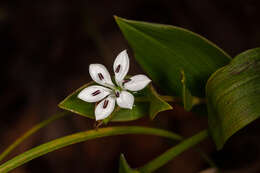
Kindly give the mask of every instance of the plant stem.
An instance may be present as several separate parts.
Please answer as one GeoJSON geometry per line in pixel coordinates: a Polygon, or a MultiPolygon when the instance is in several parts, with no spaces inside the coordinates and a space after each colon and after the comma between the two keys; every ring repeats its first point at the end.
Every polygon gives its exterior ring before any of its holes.
{"type": "Polygon", "coordinates": [[[179,98],[171,96],[165,96],[161,95],[160,97],[165,101],[167,102],[171,102],[180,101],[179,98]]]}
{"type": "MultiPolygon", "coordinates": [[[[182,99],[180,97],[176,97],[165,95],[160,95],[160,98],[165,101],[167,102],[171,102],[182,103],[182,99]]],[[[206,99],[205,98],[201,98],[193,96],[193,105],[197,105],[206,103],[206,99]]],[[[148,98],[144,97],[137,97],[136,96],[135,101],[140,102],[148,102],[149,100],[148,98]]]]}
{"type": "Polygon", "coordinates": [[[194,146],[203,140],[207,137],[208,137],[208,132],[207,130],[203,130],[197,134],[187,139],[175,146],[170,149],[158,157],[148,163],[142,167],[138,169],[141,172],[148,173],[152,172],[156,170],[183,152],[188,149],[194,146]]]}
{"type": "Polygon", "coordinates": [[[117,127],[113,127],[101,128],[97,130],[91,130],[83,132],[76,133],[68,136],[62,137],[46,143],[38,146],[23,153],[17,156],[1,165],[0,166],[0,172],[2,173],[6,173],[23,164],[28,162],[33,159],[41,156],[50,152],[61,148],[67,146],[77,143],[92,139],[110,136],[128,134],[140,134],[155,135],[169,138],[174,140],[178,140],[178,141],[182,140],[182,137],[174,133],[165,130],[153,128],[133,126],[119,126],[117,127]]]}
{"type": "Polygon", "coordinates": [[[21,143],[29,137],[41,129],[54,121],[63,117],[66,115],[71,114],[68,112],[60,112],[62,113],[53,114],[55,115],[51,116],[47,119],[34,126],[29,130],[17,139],[7,148],[0,154],[0,162],[12,151],[21,143]]]}
{"type": "MultiPolygon", "coordinates": [[[[160,95],[160,98],[167,102],[178,102],[181,100],[179,98],[171,96],[164,96],[160,95]]],[[[140,102],[146,102],[151,101],[146,97],[137,97],[136,96],[135,101],[140,102]]]]}

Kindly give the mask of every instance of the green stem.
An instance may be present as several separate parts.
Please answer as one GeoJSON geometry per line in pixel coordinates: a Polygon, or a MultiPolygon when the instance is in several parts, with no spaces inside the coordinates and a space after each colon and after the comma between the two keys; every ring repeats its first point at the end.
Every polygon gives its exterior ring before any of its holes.
{"type": "MultiPolygon", "coordinates": [[[[183,100],[179,97],[175,97],[166,95],[160,95],[160,98],[165,101],[168,102],[174,102],[181,103],[182,101],[183,100]]],[[[201,98],[193,96],[193,105],[205,104],[206,103],[206,99],[205,98],[201,98]]],[[[137,97],[136,96],[135,101],[140,102],[146,102],[151,101],[146,97],[137,97]]]]}
{"type": "Polygon", "coordinates": [[[152,172],[156,170],[183,152],[188,149],[194,146],[203,140],[207,137],[208,137],[208,132],[207,130],[203,130],[197,134],[187,139],[175,146],[170,149],[158,157],[148,163],[142,167],[138,169],[141,172],[148,173],[152,172]]]}
{"type": "Polygon", "coordinates": [[[0,172],[2,173],[6,173],[23,164],[33,159],[41,156],[50,152],[61,148],[67,146],[77,143],[96,138],[99,138],[109,136],[128,134],[140,134],[155,135],[169,138],[174,140],[178,140],[178,141],[182,139],[182,137],[174,133],[164,130],[160,129],[143,127],[133,126],[119,126],[117,127],[113,127],[101,128],[97,130],[91,130],[83,132],[76,133],[71,135],[59,138],[41,145],[27,151],[17,156],[1,165],[0,166],[0,172]]]}
{"type": "Polygon", "coordinates": [[[171,96],[165,96],[161,95],[160,97],[165,101],[167,102],[171,102],[180,101],[178,98],[171,96]]]}
{"type": "MultiPolygon", "coordinates": [[[[160,95],[160,99],[161,97],[164,101],[169,102],[180,102],[180,99],[176,97],[170,96],[166,96],[160,95]]],[[[137,97],[136,96],[135,101],[140,102],[149,102],[150,100],[146,97],[137,97]]]]}
{"type": "Polygon", "coordinates": [[[20,137],[17,139],[7,148],[0,154],[0,162],[12,151],[21,143],[29,137],[41,129],[54,121],[63,117],[66,115],[71,114],[68,112],[60,112],[62,113],[58,113],[45,120],[34,126],[20,137]]]}

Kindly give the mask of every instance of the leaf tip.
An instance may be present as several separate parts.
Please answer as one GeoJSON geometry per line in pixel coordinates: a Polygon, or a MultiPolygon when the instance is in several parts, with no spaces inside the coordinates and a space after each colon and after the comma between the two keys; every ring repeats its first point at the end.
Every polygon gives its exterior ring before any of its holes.
{"type": "Polygon", "coordinates": [[[119,173],[133,173],[136,171],[132,170],[132,169],[127,162],[123,153],[120,154],[119,167],[119,173]]]}

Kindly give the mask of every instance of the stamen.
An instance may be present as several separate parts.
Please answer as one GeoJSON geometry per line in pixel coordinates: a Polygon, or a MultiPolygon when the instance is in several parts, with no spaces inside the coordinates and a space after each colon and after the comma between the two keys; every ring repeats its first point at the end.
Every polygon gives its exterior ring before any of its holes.
{"type": "Polygon", "coordinates": [[[115,71],[117,74],[120,70],[121,65],[118,65],[115,71]]]}
{"type": "Polygon", "coordinates": [[[130,79],[126,79],[123,81],[123,85],[128,82],[132,80],[130,79]]]}
{"type": "Polygon", "coordinates": [[[104,78],[105,77],[101,74],[103,73],[98,73],[98,76],[100,80],[103,80],[104,78]]]}
{"type": "Polygon", "coordinates": [[[103,109],[107,108],[109,101],[110,100],[105,100],[103,105],[103,109]]]}
{"type": "Polygon", "coordinates": [[[118,97],[120,96],[119,92],[115,92],[115,96],[118,97]]]}
{"type": "Polygon", "coordinates": [[[92,93],[92,96],[95,96],[101,93],[101,91],[100,90],[96,90],[96,91],[92,93]]]}

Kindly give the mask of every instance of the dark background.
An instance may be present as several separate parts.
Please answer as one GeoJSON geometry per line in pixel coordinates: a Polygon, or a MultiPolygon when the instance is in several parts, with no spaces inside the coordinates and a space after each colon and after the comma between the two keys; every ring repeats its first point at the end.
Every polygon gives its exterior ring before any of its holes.
{"type": "MultiPolygon", "coordinates": [[[[131,56],[131,62],[130,75],[142,72],[140,66],[136,63],[128,46],[114,20],[112,15],[117,15],[125,18],[180,26],[201,34],[221,47],[233,57],[244,50],[260,46],[260,4],[258,0],[214,1],[175,0],[169,1],[163,0],[159,1],[149,0],[113,1],[97,0],[93,1],[79,0],[0,0],[0,70],[1,78],[0,93],[1,97],[0,108],[0,151],[4,150],[10,143],[35,124],[47,118],[58,111],[57,104],[74,90],[91,80],[88,71],[88,64],[93,63],[103,63],[111,72],[113,60],[120,51],[127,48],[131,56]]],[[[160,154],[172,145],[169,141],[157,137],[137,135],[127,135],[89,141],[59,150],[34,160],[14,170],[13,173],[71,173],[92,172],[90,173],[117,172],[120,153],[124,153],[131,167],[139,167],[160,154]]],[[[212,141],[208,140],[201,144],[203,150],[207,152],[225,172],[254,173],[260,173],[259,119],[230,139],[222,151],[217,152],[212,141]]],[[[205,116],[199,116],[185,112],[179,105],[173,105],[175,110],[160,114],[153,123],[145,118],[134,122],[124,123],[124,125],[135,125],[156,126],[175,131],[185,136],[189,136],[207,127],[207,120],[205,116]]],[[[8,158],[12,157],[21,152],[52,139],[83,130],[92,129],[94,121],[77,115],[73,115],[57,121],[30,138],[14,151],[8,158]]],[[[192,173],[199,172],[209,166],[194,149],[184,153],[159,170],[158,172],[171,172],[192,173]]]]}

